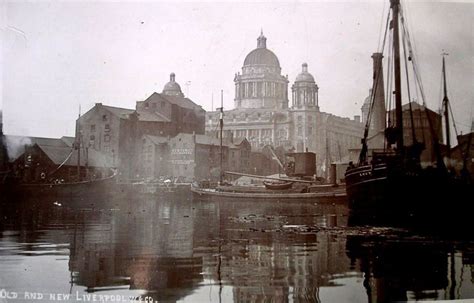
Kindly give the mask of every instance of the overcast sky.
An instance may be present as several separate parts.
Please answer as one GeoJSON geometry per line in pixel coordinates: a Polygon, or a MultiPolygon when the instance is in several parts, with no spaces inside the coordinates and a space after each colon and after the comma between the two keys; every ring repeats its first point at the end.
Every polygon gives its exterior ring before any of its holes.
{"type": "MultiPolygon", "coordinates": [[[[245,57],[257,44],[256,40],[262,28],[267,40],[267,45],[279,58],[283,74],[289,76],[290,86],[306,61],[320,89],[319,99],[321,111],[349,117],[360,114],[360,108],[371,86],[372,68],[371,54],[378,49],[382,18],[386,18],[388,1],[351,1],[345,2],[309,1],[244,3],[240,2],[114,2],[0,1],[1,43],[1,97],[0,106],[3,110],[4,130],[8,134],[57,137],[74,134],[74,123],[80,104],[84,113],[97,102],[134,109],[136,100],[143,100],[154,92],[161,92],[171,72],[175,72],[184,94],[205,109],[210,110],[213,93],[215,106],[220,98],[220,90],[224,89],[224,108],[233,108],[234,88],[234,74],[240,71],[245,57]]],[[[437,110],[441,101],[441,54],[443,49],[449,53],[447,60],[449,93],[459,130],[469,130],[474,110],[474,2],[412,2],[404,3],[429,106],[437,110]]]]}

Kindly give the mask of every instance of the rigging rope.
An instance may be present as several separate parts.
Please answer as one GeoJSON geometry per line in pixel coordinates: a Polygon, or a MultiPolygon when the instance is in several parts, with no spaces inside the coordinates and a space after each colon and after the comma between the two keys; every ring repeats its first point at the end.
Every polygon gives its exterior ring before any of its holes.
{"type": "Polygon", "coordinates": [[[450,114],[451,114],[451,120],[453,121],[454,131],[455,129],[456,139],[458,136],[458,132],[454,118],[453,112],[451,107],[451,103],[449,101],[448,105],[450,114]]]}
{"type": "Polygon", "coordinates": [[[67,162],[73,153],[74,151],[74,149],[71,149],[71,151],[64,161],[52,172],[48,174],[50,175],[52,175],[56,172],[67,162]]]}
{"type": "MultiPolygon", "coordinates": [[[[393,65],[392,64],[392,57],[393,47],[388,48],[388,53],[387,82],[387,99],[389,112],[388,113],[388,127],[392,127],[392,120],[394,120],[394,117],[392,117],[394,114],[391,109],[392,105],[392,95],[393,97],[392,90],[392,77],[391,79],[393,65]]],[[[392,45],[392,41],[393,37],[392,38],[392,33],[390,33],[389,41],[390,45],[392,45]]]]}
{"type": "MultiPolygon", "coordinates": [[[[365,127],[364,130],[363,140],[363,144],[362,149],[359,155],[359,164],[361,164],[366,161],[367,157],[368,146],[367,145],[367,139],[369,131],[372,115],[374,104],[375,97],[377,89],[378,79],[382,73],[378,72],[374,83],[373,84],[372,93],[370,97],[369,95],[370,101],[370,106],[365,127]]],[[[389,28],[390,12],[387,16],[386,27],[381,52],[383,53],[384,48],[385,48],[387,33],[389,28]]],[[[381,64],[379,68],[383,68],[381,64]]]]}
{"type": "MultiPolygon", "coordinates": [[[[412,134],[412,138],[413,144],[417,143],[414,121],[413,116],[413,112],[411,100],[409,75],[408,66],[408,65],[407,61],[411,59],[409,57],[407,60],[406,47],[406,33],[405,28],[406,27],[402,26],[402,41],[404,56],[404,61],[406,77],[407,85],[407,90],[409,109],[411,126],[412,134]]],[[[402,19],[402,24],[403,22],[403,17],[402,19]]]]}
{"type": "MultiPolygon", "coordinates": [[[[446,169],[441,153],[439,145],[439,139],[437,134],[434,128],[433,122],[429,114],[428,108],[426,104],[426,100],[422,81],[420,75],[416,57],[412,46],[409,32],[406,24],[405,23],[404,12],[401,6],[400,9],[400,13],[402,26],[406,32],[406,37],[409,53],[412,59],[412,64],[416,82],[419,87],[421,95],[425,113],[429,126],[430,133],[432,137],[432,141],[436,155],[438,168],[442,169],[446,169]]],[[[421,117],[421,110],[420,115],[421,117]]]]}
{"type": "Polygon", "coordinates": [[[384,51],[380,49],[380,44],[381,40],[380,38],[382,33],[383,25],[383,21],[385,13],[386,5],[386,1],[383,1],[384,6],[383,7],[380,23],[379,36],[377,50],[380,52],[384,51]]]}

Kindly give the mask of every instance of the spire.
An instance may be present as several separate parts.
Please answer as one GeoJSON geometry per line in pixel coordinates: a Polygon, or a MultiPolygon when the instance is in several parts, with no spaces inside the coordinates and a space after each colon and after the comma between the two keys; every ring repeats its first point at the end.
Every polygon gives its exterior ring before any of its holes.
{"type": "Polygon", "coordinates": [[[170,76],[170,82],[175,82],[175,73],[171,73],[170,76]]]}
{"type": "Polygon", "coordinates": [[[257,48],[266,48],[266,38],[263,34],[263,29],[261,29],[261,33],[257,40],[257,48]]]}

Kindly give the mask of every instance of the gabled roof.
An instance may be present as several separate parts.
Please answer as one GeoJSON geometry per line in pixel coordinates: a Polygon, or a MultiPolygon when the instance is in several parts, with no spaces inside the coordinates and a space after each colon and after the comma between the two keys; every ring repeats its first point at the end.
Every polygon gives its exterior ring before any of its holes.
{"type": "Polygon", "coordinates": [[[148,135],[144,135],[144,139],[145,138],[150,141],[157,145],[160,144],[164,144],[168,142],[168,138],[167,137],[157,136],[148,135]]]}
{"type": "MultiPolygon", "coordinates": [[[[220,145],[220,139],[218,138],[213,137],[205,135],[197,134],[196,137],[196,142],[197,144],[208,145],[220,145]]],[[[224,143],[223,142],[223,146],[228,146],[228,144],[224,143]]]]}
{"type": "Polygon", "coordinates": [[[72,137],[55,138],[33,137],[9,135],[5,135],[5,140],[7,148],[9,159],[17,159],[25,150],[25,146],[31,146],[35,144],[45,146],[66,147],[70,147],[67,142],[62,138],[70,138],[72,137]]]}
{"type": "MultiPolygon", "coordinates": [[[[187,140],[191,140],[194,135],[195,137],[196,141],[196,144],[205,145],[212,145],[219,146],[220,144],[220,139],[212,136],[205,135],[199,134],[179,133],[179,134],[172,138],[170,139],[172,140],[176,140],[176,138],[186,138],[187,140]]],[[[228,143],[224,142],[223,141],[223,146],[229,147],[228,146],[230,145],[228,143]]]]}
{"type": "Polygon", "coordinates": [[[147,98],[144,102],[145,102],[157,99],[164,99],[171,103],[181,107],[190,109],[199,110],[203,110],[201,106],[196,104],[191,100],[187,98],[179,96],[173,96],[162,94],[160,94],[155,92],[147,98]]]}
{"type": "Polygon", "coordinates": [[[139,121],[150,122],[169,122],[172,121],[163,115],[157,112],[139,111],[138,112],[138,117],[139,121]]]}
{"type": "MultiPolygon", "coordinates": [[[[402,111],[408,111],[410,108],[410,103],[413,111],[417,110],[424,111],[425,109],[425,107],[428,111],[433,113],[439,115],[438,113],[416,102],[412,101],[413,102],[408,103],[402,105],[402,111]]],[[[391,109],[390,112],[396,111],[395,110],[395,109],[391,109]]]]}
{"type": "MultiPolygon", "coordinates": [[[[73,151],[70,157],[65,164],[72,166],[77,165],[77,151],[72,148],[75,139],[74,137],[64,136],[60,138],[27,137],[25,136],[15,136],[7,135],[6,138],[7,146],[10,159],[18,159],[25,151],[25,146],[38,146],[51,160],[55,164],[59,165],[65,161],[70,153],[73,151]]],[[[113,159],[109,156],[93,149],[88,149],[88,165],[92,167],[112,167],[113,163],[113,159]]],[[[86,161],[85,152],[84,150],[81,155],[81,165],[85,165],[86,161]]]]}
{"type": "Polygon", "coordinates": [[[241,145],[246,142],[246,144],[249,144],[250,146],[250,142],[246,139],[248,138],[242,137],[236,137],[238,138],[233,138],[232,146],[233,144],[236,147],[241,145]]]}
{"type": "Polygon", "coordinates": [[[60,138],[67,146],[72,147],[75,141],[75,137],[64,136],[60,138]]]}
{"type": "MultiPolygon", "coordinates": [[[[61,165],[64,161],[63,165],[70,166],[76,166],[78,159],[78,151],[68,147],[49,146],[36,144],[52,161],[55,165],[61,165]]],[[[112,167],[113,163],[112,157],[100,152],[93,149],[89,149],[87,155],[87,159],[84,151],[81,152],[80,165],[85,167],[86,161],[89,167],[93,167],[106,168],[112,167]]]]}
{"type": "Polygon", "coordinates": [[[110,112],[114,115],[120,118],[127,118],[128,115],[133,113],[136,110],[117,107],[116,107],[105,105],[100,105],[104,108],[110,112]]]}

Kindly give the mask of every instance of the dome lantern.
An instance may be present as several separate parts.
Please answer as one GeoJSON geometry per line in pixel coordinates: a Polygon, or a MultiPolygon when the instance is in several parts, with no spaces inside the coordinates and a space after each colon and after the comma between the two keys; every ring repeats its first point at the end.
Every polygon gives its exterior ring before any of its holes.
{"type": "Polygon", "coordinates": [[[261,30],[261,34],[260,35],[257,39],[257,48],[266,48],[266,38],[263,34],[263,30],[261,30]]]}

